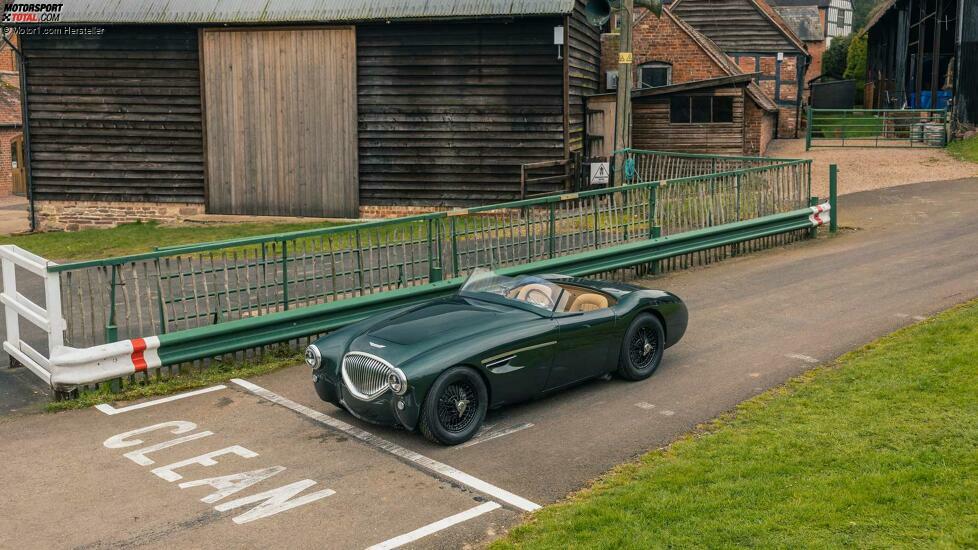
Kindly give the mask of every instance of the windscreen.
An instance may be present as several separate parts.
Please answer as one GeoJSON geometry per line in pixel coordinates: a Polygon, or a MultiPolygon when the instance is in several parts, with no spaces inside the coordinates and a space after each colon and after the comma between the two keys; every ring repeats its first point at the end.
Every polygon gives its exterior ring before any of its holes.
{"type": "Polygon", "coordinates": [[[499,303],[506,303],[523,308],[529,306],[552,313],[561,300],[565,289],[545,279],[530,275],[526,275],[513,277],[500,275],[491,270],[483,269],[477,269],[469,277],[463,285],[460,291],[460,295],[499,303]]]}

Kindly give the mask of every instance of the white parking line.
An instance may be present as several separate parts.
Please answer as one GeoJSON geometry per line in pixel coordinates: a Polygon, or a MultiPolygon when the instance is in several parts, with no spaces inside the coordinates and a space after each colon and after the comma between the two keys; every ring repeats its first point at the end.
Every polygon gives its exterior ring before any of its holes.
{"type": "Polygon", "coordinates": [[[807,355],[799,354],[786,354],[787,359],[788,358],[800,360],[810,364],[816,364],[820,362],[819,359],[807,355]]]}
{"type": "Polygon", "coordinates": [[[366,550],[384,550],[397,548],[406,544],[420,539],[426,536],[500,508],[500,504],[493,502],[487,502],[461,513],[448,517],[415,530],[370,547],[366,550]]]}
{"type": "Polygon", "coordinates": [[[140,403],[120,408],[116,408],[108,404],[96,404],[95,408],[107,415],[115,415],[164,403],[208,393],[227,388],[223,385],[219,385],[211,387],[179,394],[155,400],[140,403]]]}
{"type": "Polygon", "coordinates": [[[240,379],[232,379],[231,381],[254,394],[274,403],[299,413],[346,434],[412,463],[435,474],[455,481],[525,511],[533,511],[539,509],[539,505],[440,462],[434,460],[337,419],[283,397],[248,381],[240,379]]]}
{"type": "Polygon", "coordinates": [[[506,428],[496,429],[490,429],[478,434],[468,442],[453,447],[453,449],[460,449],[468,447],[514,433],[533,427],[534,423],[524,423],[506,428]]]}

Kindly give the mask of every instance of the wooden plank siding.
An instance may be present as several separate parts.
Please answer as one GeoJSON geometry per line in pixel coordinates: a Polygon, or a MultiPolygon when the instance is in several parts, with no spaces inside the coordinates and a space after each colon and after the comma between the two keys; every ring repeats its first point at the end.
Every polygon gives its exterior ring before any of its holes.
{"type": "Polygon", "coordinates": [[[355,32],[352,27],[320,28],[204,30],[202,43],[208,164],[208,213],[333,217],[357,217],[358,209],[357,191],[355,32]]]}
{"type": "Polygon", "coordinates": [[[573,13],[566,18],[568,31],[566,51],[568,75],[568,138],[567,151],[581,151],[584,147],[585,113],[585,97],[598,93],[600,80],[600,30],[587,22],[584,13],[585,0],[578,0],[573,13]]]}
{"type": "Polygon", "coordinates": [[[713,41],[724,51],[793,51],[798,49],[774,24],[748,0],[682,0],[670,8],[673,12],[713,41]]]}
{"type": "MultiPolygon", "coordinates": [[[[399,23],[357,26],[360,196],[363,205],[390,205],[465,206],[513,199],[519,196],[520,164],[564,158],[564,70],[553,40],[553,28],[564,23],[560,16],[511,20],[399,23]]],[[[559,183],[530,189],[531,193],[557,190],[559,183]]]]}
{"type": "Polygon", "coordinates": [[[195,203],[204,202],[204,174],[197,34],[195,28],[145,27],[108,27],[99,38],[33,34],[20,37],[26,58],[27,102],[29,111],[32,182],[35,200],[81,200],[195,203]]]}
{"type": "Polygon", "coordinates": [[[703,153],[733,155],[741,155],[744,151],[744,93],[742,88],[719,88],[710,93],[696,92],[685,95],[702,95],[733,96],[733,121],[729,123],[702,123],[680,124],[670,122],[670,96],[666,95],[641,99],[637,98],[633,99],[633,147],[640,149],[694,153],[703,153]]]}

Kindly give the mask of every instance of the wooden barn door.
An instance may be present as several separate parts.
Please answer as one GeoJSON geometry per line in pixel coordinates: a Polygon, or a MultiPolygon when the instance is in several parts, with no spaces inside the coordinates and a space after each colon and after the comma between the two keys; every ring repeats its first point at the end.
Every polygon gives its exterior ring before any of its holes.
{"type": "Polygon", "coordinates": [[[209,213],[333,217],[354,217],[358,215],[356,57],[353,27],[268,30],[208,30],[203,32],[202,57],[207,166],[207,201],[209,213]]]}

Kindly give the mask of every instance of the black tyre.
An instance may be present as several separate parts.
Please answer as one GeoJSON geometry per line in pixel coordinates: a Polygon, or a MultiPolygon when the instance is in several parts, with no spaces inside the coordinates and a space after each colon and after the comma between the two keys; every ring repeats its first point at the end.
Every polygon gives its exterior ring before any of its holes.
{"type": "Polygon", "coordinates": [[[658,367],[661,362],[665,346],[664,329],[658,318],[651,314],[645,313],[636,317],[626,331],[623,339],[618,371],[619,375],[628,380],[635,381],[642,380],[650,376],[658,367]]]}
{"type": "Polygon", "coordinates": [[[471,368],[459,366],[448,369],[437,378],[430,389],[423,405],[419,425],[420,432],[429,440],[445,445],[457,445],[471,439],[478,431],[484,420],[488,403],[488,392],[481,376],[471,368]]]}

